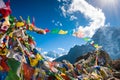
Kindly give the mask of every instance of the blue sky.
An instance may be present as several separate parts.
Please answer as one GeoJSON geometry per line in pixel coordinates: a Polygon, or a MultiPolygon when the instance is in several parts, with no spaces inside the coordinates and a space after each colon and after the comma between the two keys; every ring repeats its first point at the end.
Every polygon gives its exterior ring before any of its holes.
{"type": "MultiPolygon", "coordinates": [[[[85,26],[90,22],[89,19],[86,19],[85,15],[77,11],[73,13],[72,14],[72,15],[76,17],[78,19],[75,19],[71,20],[70,18],[71,14],[67,12],[64,14],[68,15],[66,17],[63,15],[63,11],[61,9],[62,6],[67,6],[68,9],[69,7],[69,5],[73,2],[68,3],[69,0],[11,0],[11,3],[12,15],[17,17],[22,16],[26,20],[29,15],[32,20],[32,17],[35,17],[35,25],[40,28],[44,28],[43,29],[47,28],[51,30],[55,28],[57,28],[65,30],[71,30],[76,28],[77,27],[81,26],[85,26]],[[66,1],[68,2],[65,2],[66,1]]],[[[48,33],[45,35],[41,35],[33,32],[32,34],[30,31],[30,33],[34,38],[37,44],[36,46],[43,49],[43,51],[54,51],[54,50],[59,52],[60,50],[57,48],[62,48],[66,50],[64,51],[67,51],[72,47],[77,44],[78,45],[84,44],[85,43],[82,39],[78,38],[75,37],[68,34],[69,35],[65,35],[53,34],[48,33]]],[[[106,19],[105,21],[105,25],[109,25],[115,27],[119,27],[120,25],[120,17],[119,19],[120,13],[120,1],[118,0],[109,0],[112,2],[107,2],[103,0],[99,1],[101,0],[85,0],[88,4],[96,8],[96,7],[101,9],[104,14],[106,19]],[[111,1],[115,1],[114,3],[111,1]]]]}

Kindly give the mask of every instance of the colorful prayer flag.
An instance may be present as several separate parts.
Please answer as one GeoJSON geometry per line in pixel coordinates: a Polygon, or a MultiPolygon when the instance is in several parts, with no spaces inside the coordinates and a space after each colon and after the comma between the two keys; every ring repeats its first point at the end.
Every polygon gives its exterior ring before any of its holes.
{"type": "Polygon", "coordinates": [[[27,24],[30,24],[30,16],[28,16],[27,20],[27,24]]]}
{"type": "Polygon", "coordinates": [[[6,7],[5,2],[4,4],[3,0],[0,0],[0,9],[6,7]]]}
{"type": "Polygon", "coordinates": [[[88,41],[92,40],[90,38],[87,37],[83,38],[83,39],[88,42],[88,41]]]}
{"type": "Polygon", "coordinates": [[[17,22],[16,25],[16,27],[20,27],[24,26],[24,22],[17,22]]]}
{"type": "Polygon", "coordinates": [[[34,68],[33,68],[28,65],[24,63],[23,65],[23,69],[24,79],[27,80],[32,80],[32,77],[34,73],[34,68]]]}
{"type": "Polygon", "coordinates": [[[59,32],[59,29],[53,29],[51,32],[51,33],[56,34],[60,33],[59,32]]]}
{"type": "Polygon", "coordinates": [[[99,44],[97,44],[92,45],[96,48],[100,47],[97,45],[99,44]]]}
{"type": "Polygon", "coordinates": [[[11,13],[10,5],[10,1],[6,2],[5,6],[4,3],[1,1],[2,2],[0,6],[2,6],[0,8],[0,12],[4,18],[10,15],[11,13]]]}
{"type": "Polygon", "coordinates": [[[60,30],[58,34],[67,34],[68,32],[69,31],[60,30]]]}

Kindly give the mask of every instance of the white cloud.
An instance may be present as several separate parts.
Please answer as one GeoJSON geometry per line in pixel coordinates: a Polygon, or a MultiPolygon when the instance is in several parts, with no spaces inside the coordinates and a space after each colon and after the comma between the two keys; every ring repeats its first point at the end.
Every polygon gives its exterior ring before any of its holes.
{"type": "Polygon", "coordinates": [[[63,26],[63,24],[59,21],[52,20],[52,23],[56,26],[63,26]]]}
{"type": "Polygon", "coordinates": [[[61,0],[56,0],[59,2],[61,2],[61,0]]]}
{"type": "Polygon", "coordinates": [[[67,11],[66,11],[64,6],[61,6],[62,13],[65,18],[66,16],[67,11]]]}
{"type": "MultiPolygon", "coordinates": [[[[43,57],[47,60],[52,61],[55,59],[53,56],[47,55],[50,54],[49,52],[45,51],[41,53],[43,57]]],[[[55,50],[54,51],[53,50],[54,54],[51,55],[55,55],[56,51],[55,53],[55,50]]]]}
{"type": "Polygon", "coordinates": [[[63,26],[61,22],[59,25],[62,26],[63,26]]]}
{"type": "Polygon", "coordinates": [[[56,0],[59,2],[66,2],[70,0],[68,0],[56,0]]]}
{"type": "Polygon", "coordinates": [[[54,21],[56,20],[52,20],[52,23],[56,22],[54,21]]]}
{"type": "Polygon", "coordinates": [[[62,48],[58,48],[58,50],[63,51],[64,51],[66,50],[62,48]]]}
{"type": "Polygon", "coordinates": [[[105,18],[104,14],[101,9],[96,8],[91,5],[85,0],[73,0],[71,4],[66,6],[70,6],[69,7],[66,11],[65,6],[66,5],[61,6],[61,9],[64,16],[67,17],[65,16],[69,14],[70,16],[72,14],[73,16],[74,12],[78,12],[82,13],[85,17],[87,19],[90,21],[88,25],[86,26],[79,26],[78,30],[77,28],[77,33],[80,34],[82,33],[84,36],[85,37],[92,37],[97,29],[104,26],[105,24],[105,18]]]}
{"type": "Polygon", "coordinates": [[[41,53],[44,58],[50,61],[52,61],[59,57],[60,57],[67,54],[68,52],[69,51],[65,51],[63,48],[59,48],[57,49],[61,51],[60,52],[54,51],[56,50],[45,52],[47,51],[45,51],[41,53]]]}
{"type": "Polygon", "coordinates": [[[48,56],[42,56],[45,57],[48,61],[52,61],[56,59],[48,56]]]}
{"type": "Polygon", "coordinates": [[[106,27],[110,27],[110,23],[108,23],[104,26],[106,27]]]}
{"type": "Polygon", "coordinates": [[[38,47],[36,48],[39,52],[40,51],[43,49],[38,47]]]}
{"type": "Polygon", "coordinates": [[[47,54],[49,52],[44,51],[43,54],[47,54]]]}
{"type": "Polygon", "coordinates": [[[76,16],[72,15],[70,16],[70,20],[76,20],[78,18],[76,16]]]}

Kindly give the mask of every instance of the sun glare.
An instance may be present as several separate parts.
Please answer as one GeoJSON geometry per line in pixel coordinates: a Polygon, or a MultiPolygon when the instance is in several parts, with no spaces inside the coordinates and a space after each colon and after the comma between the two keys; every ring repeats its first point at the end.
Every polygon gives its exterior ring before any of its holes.
{"type": "Polygon", "coordinates": [[[118,2],[118,0],[99,0],[99,3],[103,6],[105,7],[110,6],[117,6],[118,2]]]}
{"type": "Polygon", "coordinates": [[[106,10],[110,12],[114,12],[116,16],[117,14],[118,16],[118,6],[120,2],[119,0],[97,0],[97,4],[99,4],[101,8],[106,10]]]}

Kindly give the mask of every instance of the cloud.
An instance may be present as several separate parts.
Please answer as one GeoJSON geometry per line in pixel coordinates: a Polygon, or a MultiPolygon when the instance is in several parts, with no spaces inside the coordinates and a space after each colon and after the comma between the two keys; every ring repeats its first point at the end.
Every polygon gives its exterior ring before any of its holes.
{"type": "Polygon", "coordinates": [[[56,0],[59,2],[61,2],[61,0],[56,0]]]}
{"type": "Polygon", "coordinates": [[[105,24],[105,18],[104,14],[101,9],[96,8],[91,5],[85,0],[74,0],[70,3],[72,4],[66,5],[70,7],[66,10],[65,7],[65,5],[61,6],[61,9],[64,16],[69,15],[67,14],[72,15],[74,15],[75,12],[79,12],[83,14],[85,18],[89,20],[89,24],[85,26],[79,26],[79,28],[77,28],[77,33],[80,34],[82,34],[80,33],[84,34],[84,37],[92,37],[97,29],[99,29],[99,28],[104,26],[105,24]]]}
{"type": "Polygon", "coordinates": [[[63,26],[63,24],[59,21],[52,20],[52,23],[56,26],[63,26]]]}
{"type": "Polygon", "coordinates": [[[67,10],[66,12],[65,6],[61,6],[62,13],[65,18],[66,16],[67,10]]]}
{"type": "Polygon", "coordinates": [[[62,48],[58,48],[58,50],[63,51],[64,51],[66,50],[62,48]]]}
{"type": "Polygon", "coordinates": [[[70,0],[68,0],[56,0],[59,2],[66,2],[70,0]]]}
{"type": "Polygon", "coordinates": [[[45,51],[41,53],[44,58],[50,61],[53,61],[55,58],[48,56],[47,57],[48,52],[45,51]]]}
{"type": "Polygon", "coordinates": [[[55,24],[55,26],[63,26],[61,22],[57,21],[55,24]]]}
{"type": "Polygon", "coordinates": [[[71,22],[72,20],[76,20],[78,18],[76,16],[72,15],[70,17],[71,22]]]}
{"type": "Polygon", "coordinates": [[[56,59],[57,58],[62,56],[68,54],[68,51],[66,51],[62,48],[57,48],[61,51],[60,52],[54,51],[56,50],[51,51],[47,51],[49,52],[45,51],[41,53],[44,58],[51,61],[56,59]]]}
{"type": "Polygon", "coordinates": [[[55,58],[43,55],[43,57],[49,61],[51,61],[55,60],[55,58]]]}
{"type": "Polygon", "coordinates": [[[48,53],[49,52],[44,51],[42,54],[44,55],[48,53]]]}
{"type": "Polygon", "coordinates": [[[54,21],[56,20],[52,20],[52,23],[56,22],[54,21]]]}
{"type": "Polygon", "coordinates": [[[42,48],[36,47],[37,50],[40,51],[42,50],[42,48]]]}

